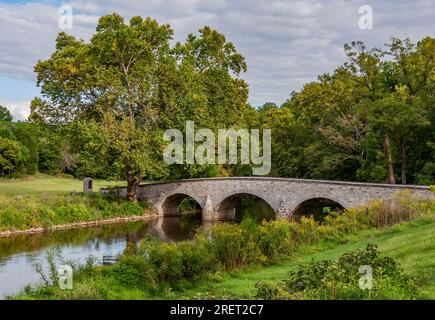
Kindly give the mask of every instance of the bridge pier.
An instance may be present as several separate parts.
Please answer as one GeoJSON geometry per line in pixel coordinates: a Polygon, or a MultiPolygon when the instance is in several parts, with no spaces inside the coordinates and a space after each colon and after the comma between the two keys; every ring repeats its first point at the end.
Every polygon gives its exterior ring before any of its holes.
{"type": "Polygon", "coordinates": [[[235,209],[236,208],[218,208],[214,209],[211,199],[209,194],[208,193],[202,210],[202,220],[205,221],[209,221],[230,220],[234,220],[236,216],[235,209]]]}
{"type": "Polygon", "coordinates": [[[290,204],[286,201],[284,197],[282,197],[281,200],[279,207],[275,211],[276,215],[276,219],[290,219],[291,215],[292,208],[291,208],[290,204]]]}

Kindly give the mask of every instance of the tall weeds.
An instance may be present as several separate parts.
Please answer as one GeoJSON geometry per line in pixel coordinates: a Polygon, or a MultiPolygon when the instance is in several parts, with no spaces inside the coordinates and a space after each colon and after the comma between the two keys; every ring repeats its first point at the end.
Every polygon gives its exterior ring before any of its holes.
{"type": "MultiPolygon", "coordinates": [[[[367,206],[348,210],[342,214],[332,214],[321,223],[317,222],[312,218],[302,218],[300,222],[292,221],[287,221],[283,219],[256,224],[249,220],[243,221],[240,225],[225,223],[217,224],[206,230],[200,231],[193,241],[187,241],[176,243],[164,243],[148,237],[141,242],[136,253],[129,251],[114,267],[103,267],[105,277],[123,285],[145,288],[155,288],[165,284],[176,285],[185,281],[191,281],[202,277],[206,274],[215,274],[222,271],[229,271],[254,263],[275,263],[281,259],[290,257],[306,244],[313,244],[324,239],[341,239],[344,235],[370,228],[379,228],[429,215],[435,215],[435,201],[414,199],[410,193],[398,193],[392,200],[382,202],[376,201],[367,206]]],[[[263,289],[272,295],[277,294],[276,290],[266,285],[263,289]]],[[[98,289],[86,287],[85,293],[88,294],[98,289]]],[[[99,282],[91,277],[87,283],[99,282]]],[[[101,297],[106,293],[101,292],[101,297]]]]}
{"type": "Polygon", "coordinates": [[[137,215],[143,215],[146,207],[145,203],[132,203],[122,199],[112,199],[96,193],[87,195],[82,194],[66,195],[44,195],[36,197],[35,196],[8,198],[0,196],[0,231],[13,230],[24,230],[34,228],[46,228],[55,225],[72,223],[85,222],[116,217],[123,217],[137,215]]]}

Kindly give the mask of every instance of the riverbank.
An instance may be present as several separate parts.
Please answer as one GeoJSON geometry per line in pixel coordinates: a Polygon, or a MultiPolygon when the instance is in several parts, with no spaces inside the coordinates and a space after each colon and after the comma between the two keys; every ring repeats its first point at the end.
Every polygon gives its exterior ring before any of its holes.
{"type": "Polygon", "coordinates": [[[12,198],[0,195],[0,235],[4,236],[13,234],[26,233],[42,232],[46,230],[52,230],[73,227],[82,227],[125,220],[129,220],[155,216],[148,208],[146,203],[142,202],[137,202],[133,203],[123,199],[114,199],[103,196],[97,193],[83,194],[47,194],[20,196],[12,198]]]}
{"type": "MultiPolygon", "coordinates": [[[[112,199],[108,197],[103,197],[96,192],[86,195],[79,192],[82,188],[83,181],[67,176],[50,176],[41,174],[17,179],[0,179],[0,237],[5,237],[22,234],[29,234],[73,228],[79,228],[112,223],[151,219],[157,217],[154,213],[148,210],[145,203],[130,203],[122,199],[112,199]]],[[[97,191],[101,187],[124,185],[122,181],[116,181],[94,180],[94,190],[97,191]]]]}
{"type": "Polygon", "coordinates": [[[118,217],[106,219],[83,222],[73,223],[60,225],[56,225],[44,228],[35,228],[24,230],[4,231],[0,232],[0,238],[2,238],[19,235],[26,234],[34,234],[53,231],[71,229],[83,228],[103,225],[120,223],[125,222],[142,221],[146,221],[159,218],[159,216],[150,212],[151,213],[140,216],[118,217]]]}
{"type": "Polygon", "coordinates": [[[93,256],[95,260],[101,262],[105,256],[116,256],[124,252],[127,243],[137,241],[152,236],[168,242],[187,240],[193,237],[197,228],[201,226],[201,220],[197,220],[192,217],[184,216],[180,218],[175,217],[152,219],[144,219],[72,229],[65,229],[47,232],[31,234],[24,234],[0,238],[0,300],[11,294],[17,293],[29,284],[37,284],[40,280],[40,276],[34,268],[34,263],[41,263],[45,268],[49,266],[46,261],[46,253],[55,249],[63,257],[68,260],[84,263],[89,256],[93,256]]]}
{"type": "MultiPolygon", "coordinates": [[[[81,192],[83,189],[83,181],[67,175],[55,176],[37,173],[39,174],[15,179],[0,179],[0,195],[9,198],[41,195],[48,194],[65,194],[73,192],[81,192]]],[[[99,188],[106,187],[125,186],[127,182],[121,181],[111,181],[95,179],[93,182],[93,188],[95,192],[99,192],[99,188]]]]}
{"type": "Polygon", "coordinates": [[[376,244],[381,252],[387,256],[395,259],[406,273],[414,278],[419,291],[416,299],[435,299],[435,216],[432,216],[378,230],[365,230],[353,235],[344,236],[341,240],[342,244],[332,241],[328,241],[306,248],[307,253],[272,266],[253,266],[222,275],[214,281],[201,281],[193,286],[178,290],[171,290],[163,294],[154,295],[152,299],[194,299],[212,297],[219,299],[230,297],[236,299],[253,299],[257,293],[256,284],[261,281],[268,282],[272,284],[279,284],[286,280],[290,271],[294,271],[309,263],[325,260],[334,260],[347,252],[363,248],[369,244],[376,244]]]}
{"type": "Polygon", "coordinates": [[[129,247],[116,265],[100,267],[85,265],[74,270],[74,289],[65,291],[57,287],[57,279],[55,273],[44,277],[52,281],[35,288],[28,287],[14,298],[21,299],[153,299],[192,298],[254,298],[252,291],[256,288],[251,286],[262,278],[258,276],[261,270],[266,270],[263,275],[271,277],[283,275],[286,268],[300,266],[299,262],[324,257],[328,259],[333,258],[349,249],[373,243],[378,243],[387,247],[384,243],[397,244],[396,253],[403,252],[402,262],[415,259],[425,265],[425,272],[409,264],[403,271],[390,257],[379,257],[380,261],[388,262],[394,272],[403,273],[403,277],[386,277],[385,270],[375,270],[376,280],[376,296],[353,287],[359,296],[370,299],[421,298],[433,297],[433,264],[434,226],[435,202],[420,201],[402,196],[391,202],[377,202],[366,208],[352,209],[342,215],[331,214],[322,224],[310,219],[303,218],[300,222],[278,220],[259,224],[249,219],[243,221],[240,225],[218,224],[203,232],[197,234],[194,241],[174,243],[162,243],[148,237],[135,247],[129,247]],[[417,286],[410,286],[405,293],[401,292],[402,284],[399,280],[408,277],[408,273],[415,274],[417,286]],[[241,282],[238,287],[224,282],[233,280],[234,275],[252,277],[250,284],[241,282]],[[216,294],[216,287],[223,283],[221,295],[216,294]],[[242,287],[249,288],[250,291],[241,293],[242,287]],[[282,267],[280,273],[276,273],[272,270],[282,267]],[[430,283],[425,287],[419,284],[430,283]],[[388,282],[388,287],[381,286],[388,282]],[[417,242],[412,238],[421,239],[417,242]]]}

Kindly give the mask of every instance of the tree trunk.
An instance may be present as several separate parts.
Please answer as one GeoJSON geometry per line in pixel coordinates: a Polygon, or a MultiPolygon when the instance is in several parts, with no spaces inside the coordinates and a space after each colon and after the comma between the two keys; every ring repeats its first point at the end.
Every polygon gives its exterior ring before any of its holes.
{"type": "Polygon", "coordinates": [[[128,177],[127,180],[127,199],[132,202],[138,201],[137,200],[137,187],[139,183],[137,180],[131,177],[128,177]]]}
{"type": "Polygon", "coordinates": [[[405,185],[406,183],[407,185],[406,172],[406,154],[405,143],[404,138],[401,138],[400,142],[401,162],[401,183],[405,185]]]}
{"type": "Polygon", "coordinates": [[[387,169],[388,177],[388,183],[393,184],[395,184],[395,182],[393,166],[391,151],[390,139],[388,135],[384,135],[383,143],[384,145],[386,160],[387,169]]]}

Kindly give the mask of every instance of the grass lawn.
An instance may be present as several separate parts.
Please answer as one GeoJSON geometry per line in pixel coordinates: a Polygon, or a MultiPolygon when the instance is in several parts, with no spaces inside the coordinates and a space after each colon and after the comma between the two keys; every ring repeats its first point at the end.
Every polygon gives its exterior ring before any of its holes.
{"type": "Polygon", "coordinates": [[[176,291],[175,296],[179,298],[188,297],[193,298],[200,293],[213,292],[218,298],[227,294],[233,297],[242,298],[252,298],[255,294],[255,285],[257,281],[265,280],[280,281],[284,279],[289,271],[297,268],[300,264],[327,259],[335,259],[343,254],[352,250],[365,247],[369,243],[377,244],[381,252],[389,256],[396,258],[406,273],[415,277],[420,291],[421,298],[435,299],[435,217],[431,216],[417,221],[394,226],[387,229],[364,231],[353,236],[348,236],[343,239],[344,244],[336,244],[328,243],[320,245],[318,249],[328,247],[324,251],[301,256],[280,264],[268,267],[260,267],[247,269],[223,276],[222,281],[205,283],[183,291],[176,291]]]}
{"type": "MultiPolygon", "coordinates": [[[[77,179],[62,177],[57,177],[41,174],[21,179],[0,179],[0,195],[10,197],[14,197],[18,195],[35,195],[47,193],[64,193],[74,191],[81,192],[83,189],[83,181],[77,179]]],[[[93,187],[94,191],[98,191],[100,187],[112,186],[121,186],[126,184],[121,181],[116,181],[94,180],[94,184],[93,187]]]]}

